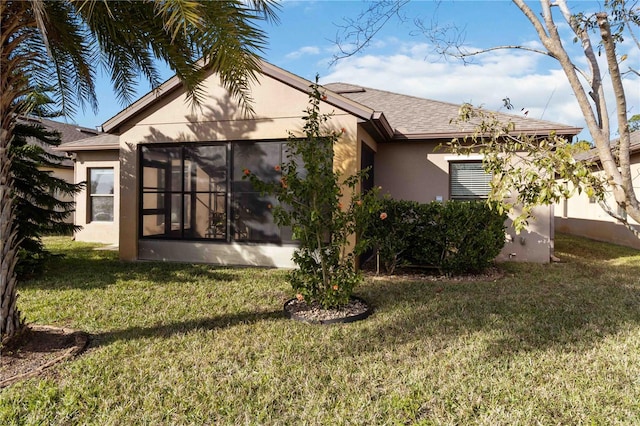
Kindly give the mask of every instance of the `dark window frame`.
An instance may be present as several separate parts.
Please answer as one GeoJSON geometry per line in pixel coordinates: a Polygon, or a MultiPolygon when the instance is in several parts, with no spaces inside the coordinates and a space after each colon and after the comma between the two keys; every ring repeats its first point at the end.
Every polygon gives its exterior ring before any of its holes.
{"type": "Polygon", "coordinates": [[[242,173],[242,166],[235,164],[235,154],[240,146],[254,145],[263,143],[280,144],[280,155],[278,164],[282,164],[285,160],[283,152],[287,142],[286,138],[270,140],[209,142],[191,143],[187,142],[142,144],[138,144],[138,154],[140,175],[138,179],[139,199],[138,219],[139,227],[138,239],[181,241],[205,241],[213,243],[252,243],[281,245],[296,243],[290,238],[291,232],[282,227],[275,226],[278,231],[278,237],[270,239],[252,238],[248,232],[246,238],[238,238],[236,234],[236,224],[234,218],[238,194],[259,194],[259,191],[236,191],[236,187],[240,184],[234,179],[242,173]],[[212,194],[212,192],[200,191],[195,188],[186,188],[185,180],[190,180],[190,185],[194,184],[192,177],[185,179],[186,168],[185,163],[189,158],[187,153],[190,149],[209,146],[224,146],[226,153],[226,169],[224,207],[224,226],[225,230],[223,238],[215,238],[186,235],[185,230],[185,224],[186,204],[192,207],[198,194],[212,194]],[[151,161],[144,156],[144,150],[164,149],[162,148],[179,148],[180,171],[179,175],[183,177],[180,190],[153,190],[144,187],[144,169],[151,161]],[[181,219],[180,230],[172,235],[167,229],[166,220],[167,212],[170,207],[165,206],[154,209],[145,209],[144,196],[152,193],[163,194],[165,198],[169,195],[180,194],[182,198],[180,215],[181,219]],[[144,217],[148,214],[165,214],[165,232],[157,235],[144,235],[144,217]],[[192,200],[185,203],[185,196],[189,196],[192,200]]]}

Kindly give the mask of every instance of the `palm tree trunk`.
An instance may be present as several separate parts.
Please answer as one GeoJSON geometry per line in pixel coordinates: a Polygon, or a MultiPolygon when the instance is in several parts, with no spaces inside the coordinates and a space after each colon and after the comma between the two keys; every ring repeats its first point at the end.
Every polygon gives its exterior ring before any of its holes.
{"type": "Polygon", "coordinates": [[[20,57],[14,54],[16,47],[25,35],[19,33],[20,28],[24,28],[25,6],[24,2],[4,2],[0,2],[0,16],[2,23],[0,34],[0,116],[1,123],[0,138],[0,343],[5,343],[22,329],[24,322],[17,307],[17,282],[15,270],[18,244],[13,207],[13,185],[10,167],[11,163],[9,148],[12,138],[16,117],[24,106],[19,100],[27,93],[28,85],[21,68],[30,59],[27,54],[20,57]]]}
{"type": "Polygon", "coordinates": [[[11,173],[10,172],[10,158],[8,158],[8,143],[7,132],[2,128],[2,140],[0,150],[0,257],[0,336],[3,343],[15,335],[22,328],[23,324],[17,305],[16,275],[14,270],[17,262],[17,249],[16,230],[14,226],[11,173]]]}

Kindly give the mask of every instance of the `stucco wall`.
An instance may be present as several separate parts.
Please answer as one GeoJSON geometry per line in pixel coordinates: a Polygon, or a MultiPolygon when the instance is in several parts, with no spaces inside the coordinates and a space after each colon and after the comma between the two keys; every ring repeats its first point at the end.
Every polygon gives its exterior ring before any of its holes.
{"type": "MultiPolygon", "coordinates": [[[[375,164],[375,184],[382,187],[382,193],[387,194],[396,199],[411,200],[424,203],[441,200],[449,200],[449,161],[465,157],[456,157],[442,149],[436,150],[437,142],[378,143],[375,164]]],[[[535,220],[531,221],[527,230],[517,234],[511,224],[511,220],[506,221],[507,242],[497,260],[526,261],[544,263],[549,262],[553,247],[553,206],[541,206],[534,210],[535,220]]]]}
{"type": "Polygon", "coordinates": [[[111,222],[103,222],[91,221],[88,210],[89,206],[88,191],[86,187],[79,193],[75,196],[76,204],[76,211],[75,215],[76,225],[82,226],[81,230],[76,232],[75,237],[77,241],[96,242],[118,245],[119,241],[119,205],[130,201],[121,193],[119,181],[120,169],[117,150],[106,150],[102,151],[81,151],[76,154],[75,171],[75,183],[87,182],[89,178],[89,168],[114,168],[114,220],[111,222]]]}
{"type": "MultiPolygon", "coordinates": [[[[214,263],[224,263],[219,255],[229,248],[225,243],[191,242],[182,241],[178,244],[168,241],[157,243],[138,240],[138,189],[139,163],[137,145],[143,143],[232,141],[286,139],[291,133],[302,136],[303,116],[308,104],[308,95],[273,78],[262,75],[260,83],[251,88],[254,113],[251,117],[239,110],[236,100],[230,98],[215,76],[210,76],[205,82],[204,91],[207,95],[207,99],[201,109],[193,110],[181,91],[176,91],[125,123],[120,130],[121,196],[124,201],[120,207],[120,257],[125,260],[134,260],[140,258],[179,258],[184,261],[208,261],[214,263]],[[181,252],[172,256],[171,251],[177,251],[181,252]]],[[[329,130],[344,131],[341,141],[336,148],[334,167],[346,174],[354,173],[359,167],[358,128],[356,117],[323,103],[321,112],[333,112],[334,115],[328,124],[329,130]]],[[[236,243],[227,263],[252,265],[257,252],[268,252],[272,257],[281,259],[291,255],[291,248],[272,245],[245,245],[236,243]]]]}
{"type": "MultiPolygon", "coordinates": [[[[575,194],[570,198],[555,205],[555,222],[557,231],[582,236],[593,239],[623,245],[640,249],[640,241],[620,223],[604,211],[599,204],[585,194],[575,194]]],[[[631,156],[632,167],[633,185],[636,195],[640,197],[640,153],[636,153],[631,156]]],[[[605,199],[606,204],[616,212],[617,206],[611,193],[608,193],[605,199]]],[[[640,225],[630,217],[628,221],[640,230],[640,225]]],[[[601,176],[604,172],[598,172],[601,176]]]]}
{"type": "MultiPolygon", "coordinates": [[[[52,177],[58,178],[70,183],[74,183],[74,172],[73,168],[58,168],[42,167],[38,169],[43,171],[50,172],[52,177]]],[[[70,201],[74,201],[74,197],[66,194],[61,194],[57,191],[55,195],[58,200],[66,202],[70,201]]],[[[75,212],[73,212],[63,221],[66,223],[73,224],[75,219],[75,212]]]]}

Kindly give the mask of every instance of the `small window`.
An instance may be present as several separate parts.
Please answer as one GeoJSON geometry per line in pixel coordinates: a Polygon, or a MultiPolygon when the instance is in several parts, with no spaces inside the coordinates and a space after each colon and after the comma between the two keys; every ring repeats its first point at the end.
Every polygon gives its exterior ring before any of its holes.
{"type": "Polygon", "coordinates": [[[481,161],[466,161],[464,162],[450,162],[450,199],[455,200],[469,200],[486,199],[491,189],[490,184],[492,178],[492,174],[486,173],[484,169],[481,161]]]}
{"type": "Polygon", "coordinates": [[[113,168],[91,168],[89,171],[89,216],[90,222],[96,221],[101,222],[113,222],[114,218],[114,172],[113,168]]]}

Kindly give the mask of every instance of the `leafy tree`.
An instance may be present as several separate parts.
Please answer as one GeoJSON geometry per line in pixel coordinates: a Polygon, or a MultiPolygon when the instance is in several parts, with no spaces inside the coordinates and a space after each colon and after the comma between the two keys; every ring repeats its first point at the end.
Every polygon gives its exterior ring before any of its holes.
{"type": "Polygon", "coordinates": [[[630,132],[634,132],[640,130],[640,114],[636,114],[629,118],[629,126],[630,132]]]}
{"type": "MultiPolygon", "coordinates": [[[[523,0],[512,0],[534,28],[542,44],[542,48],[520,45],[503,45],[480,50],[466,48],[458,27],[425,26],[418,20],[419,27],[430,39],[441,53],[466,60],[474,56],[498,49],[518,49],[544,55],[556,60],[566,76],[586,122],[588,130],[597,150],[606,185],[612,192],[616,202],[633,219],[640,222],[640,200],[634,190],[630,162],[630,133],[635,127],[627,118],[627,96],[622,81],[625,76],[637,78],[640,72],[624,62],[629,56],[627,52],[618,52],[624,40],[630,38],[630,48],[640,50],[640,42],[637,35],[640,24],[640,9],[637,1],[605,0],[601,12],[591,14],[571,12],[566,0],[540,0],[541,13],[537,13],[523,0]],[[580,43],[581,53],[573,56],[566,48],[558,31],[558,25],[566,25],[573,33],[575,43],[580,43]],[[617,129],[611,129],[610,116],[616,116],[617,129]],[[619,143],[614,147],[611,142],[617,132],[619,143]],[[605,67],[601,67],[601,57],[605,62],[605,67]],[[610,85],[603,84],[609,79],[610,85]]],[[[494,195],[505,196],[510,188],[526,193],[518,202],[550,204],[558,201],[559,197],[568,196],[563,181],[570,181],[577,185],[576,190],[596,191],[599,187],[592,174],[583,172],[590,165],[576,166],[573,156],[566,152],[563,142],[553,134],[548,140],[526,138],[516,133],[509,123],[496,123],[493,117],[487,117],[481,109],[474,109],[467,105],[462,109],[461,120],[479,120],[478,132],[466,141],[454,141],[449,145],[454,151],[458,149],[467,150],[472,143],[485,154],[495,154],[495,161],[484,162],[487,169],[502,177],[494,182],[494,195]],[[525,164],[532,158],[525,180],[516,175],[524,170],[512,163],[525,164]],[[491,130],[492,140],[480,137],[480,130],[491,130]],[[513,142],[506,145],[498,143],[501,139],[513,142]],[[580,168],[578,175],[562,174],[575,172],[576,167],[580,168]]],[[[345,40],[337,40],[347,47],[352,41],[355,48],[341,50],[341,57],[348,56],[367,46],[380,28],[394,16],[398,16],[407,0],[378,2],[355,20],[348,21],[344,28],[345,40]]],[[[519,223],[526,223],[533,206],[525,204],[519,223]]],[[[640,238],[640,234],[625,219],[625,225],[640,238]]]]}
{"type": "Polygon", "coordinates": [[[222,83],[241,103],[247,112],[251,111],[249,85],[259,71],[259,54],[266,42],[266,35],[258,26],[258,21],[275,19],[275,5],[268,0],[194,2],[185,0],[134,0],[113,2],[94,0],[45,1],[41,0],[4,1],[0,2],[0,121],[0,341],[5,340],[15,335],[22,327],[21,315],[16,304],[17,299],[15,270],[18,240],[14,215],[15,206],[9,146],[13,138],[17,116],[28,115],[32,107],[27,96],[34,87],[53,87],[53,98],[64,115],[73,114],[78,107],[88,105],[96,111],[98,102],[95,90],[95,80],[100,68],[106,70],[121,101],[128,103],[134,99],[137,77],[142,75],[155,88],[161,83],[158,68],[159,61],[166,62],[182,81],[194,105],[198,105],[205,96],[201,83],[208,70],[218,73],[222,83]]]}
{"type": "Polygon", "coordinates": [[[575,191],[584,191],[590,196],[602,197],[604,190],[604,181],[592,172],[593,163],[585,161],[576,161],[574,156],[580,149],[561,136],[554,134],[544,138],[516,133],[513,122],[504,123],[493,113],[465,104],[460,108],[459,117],[453,122],[481,122],[471,134],[463,138],[456,138],[445,144],[449,151],[458,154],[467,155],[473,152],[482,154],[484,170],[493,176],[488,197],[489,201],[496,201],[499,212],[520,210],[513,220],[513,227],[519,232],[527,226],[533,210],[537,205],[555,203],[569,196],[575,191]],[[559,175],[563,181],[558,180],[559,175]]]}
{"type": "Polygon", "coordinates": [[[72,213],[75,206],[75,202],[60,200],[65,196],[72,196],[81,190],[84,185],[70,183],[54,176],[50,171],[42,170],[42,167],[57,167],[65,158],[45,149],[44,146],[54,147],[59,145],[61,141],[59,132],[47,130],[41,123],[27,120],[19,120],[14,129],[14,136],[9,151],[13,158],[11,169],[15,196],[15,220],[17,224],[17,235],[19,242],[19,260],[16,266],[19,278],[41,272],[45,259],[50,255],[40,240],[43,234],[69,234],[78,228],[74,225],[65,221],[72,213]]]}
{"type": "Polygon", "coordinates": [[[376,190],[363,194],[356,194],[356,187],[367,172],[363,171],[345,178],[333,168],[334,146],[343,136],[344,130],[327,129],[331,115],[320,113],[320,105],[323,95],[317,82],[311,86],[302,137],[291,134],[287,144],[287,162],[276,166],[275,172],[282,175],[278,182],[265,182],[248,169],[244,169],[244,177],[249,179],[254,187],[263,192],[275,195],[280,205],[273,207],[275,220],[278,225],[292,227],[293,238],[299,242],[299,247],[292,257],[298,268],[289,272],[289,280],[299,300],[305,300],[308,304],[317,303],[326,308],[334,308],[348,304],[354,288],[363,279],[356,267],[356,257],[367,248],[367,242],[361,237],[371,213],[377,209],[376,190]],[[349,240],[353,235],[356,239],[356,246],[349,246],[349,240]],[[344,188],[350,196],[343,195],[344,188]]]}

